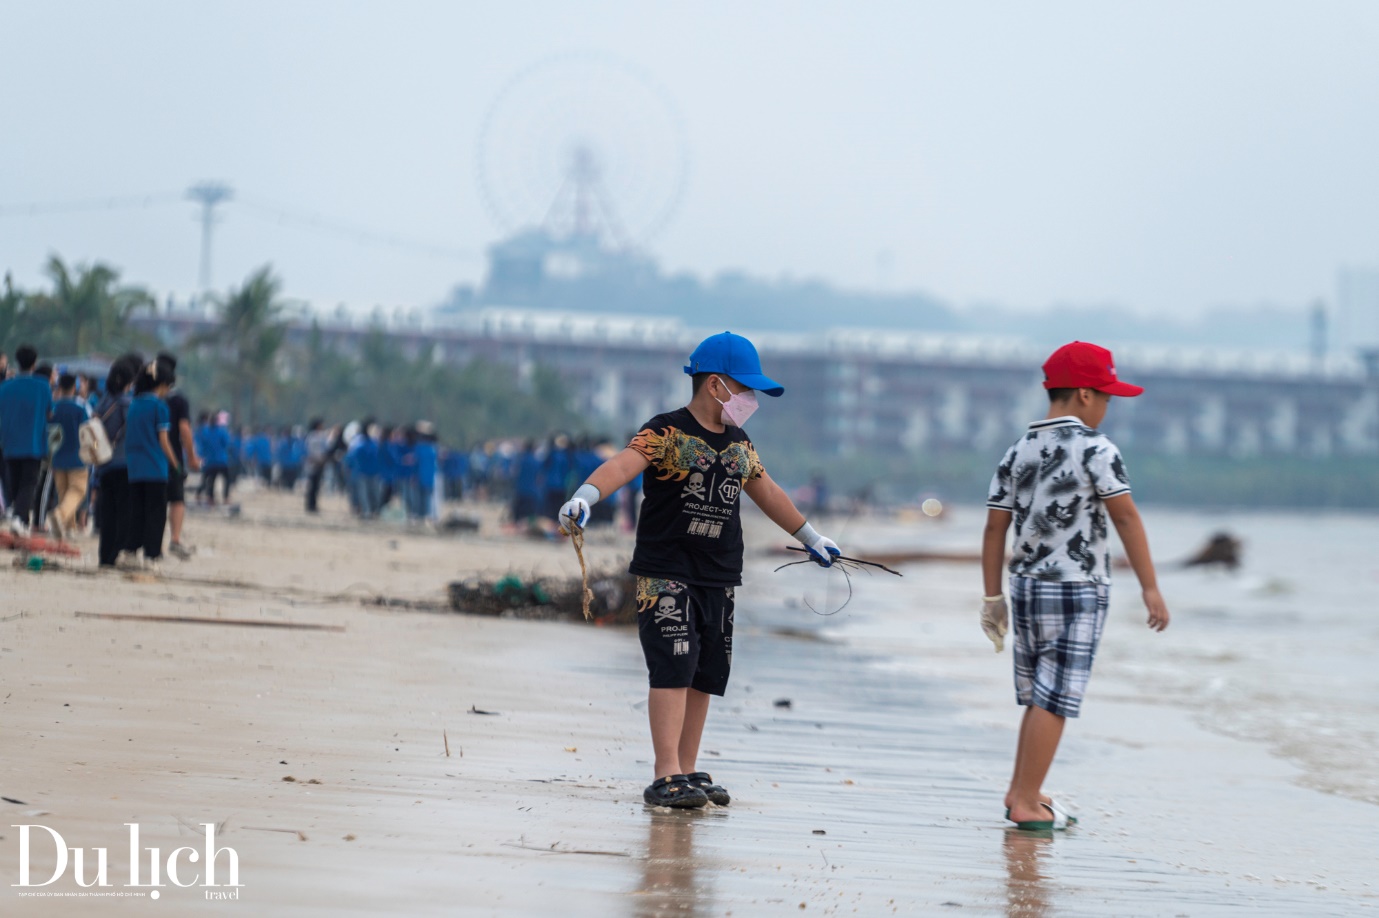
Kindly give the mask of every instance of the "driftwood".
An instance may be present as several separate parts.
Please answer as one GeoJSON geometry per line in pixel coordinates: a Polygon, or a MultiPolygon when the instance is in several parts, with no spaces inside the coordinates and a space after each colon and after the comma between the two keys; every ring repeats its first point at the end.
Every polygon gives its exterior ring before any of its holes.
{"type": "Polygon", "coordinates": [[[272,628],[296,630],[307,630],[341,632],[345,631],[345,626],[335,625],[243,619],[193,617],[181,616],[164,616],[135,614],[99,613],[75,611],[75,617],[85,618],[173,623],[183,623],[272,628]]]}
{"type": "Polygon", "coordinates": [[[1243,546],[1241,541],[1225,531],[1214,534],[1198,552],[1183,562],[1183,567],[1206,566],[1220,566],[1232,571],[1236,570],[1240,567],[1243,546]]]}

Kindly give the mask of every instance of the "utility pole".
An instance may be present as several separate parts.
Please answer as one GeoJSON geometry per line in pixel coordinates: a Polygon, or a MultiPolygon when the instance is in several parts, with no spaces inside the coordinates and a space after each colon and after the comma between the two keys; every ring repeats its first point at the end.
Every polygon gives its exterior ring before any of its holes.
{"type": "Polygon", "coordinates": [[[186,194],[188,199],[198,202],[201,206],[202,237],[197,302],[211,289],[212,244],[213,227],[216,221],[214,210],[216,206],[232,198],[233,189],[225,183],[212,181],[203,181],[189,188],[186,194]]]}
{"type": "Polygon", "coordinates": [[[1319,374],[1323,373],[1325,369],[1328,347],[1328,319],[1326,305],[1323,300],[1317,299],[1312,306],[1310,316],[1310,347],[1313,372],[1319,374]]]}

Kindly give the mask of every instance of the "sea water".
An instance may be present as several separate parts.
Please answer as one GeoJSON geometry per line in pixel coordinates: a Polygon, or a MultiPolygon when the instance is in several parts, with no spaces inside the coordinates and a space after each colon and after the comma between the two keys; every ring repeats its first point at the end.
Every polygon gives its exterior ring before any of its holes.
{"type": "MultiPolygon", "coordinates": [[[[1262,744],[1301,767],[1303,785],[1379,805],[1379,635],[1379,515],[1326,512],[1192,512],[1141,507],[1172,624],[1163,637],[1147,631],[1138,582],[1130,569],[1115,570],[1109,621],[1088,694],[1089,705],[1099,696],[1188,709],[1199,724],[1221,734],[1262,744]],[[1228,532],[1243,541],[1242,565],[1236,572],[1183,565],[1216,532],[1228,532]]],[[[962,682],[974,654],[992,652],[976,623],[982,587],[979,564],[943,562],[902,565],[903,578],[855,572],[852,601],[840,575],[794,569],[750,578],[752,589],[783,597],[777,609],[761,608],[774,624],[813,630],[875,655],[878,663],[962,682]]],[[[819,525],[852,553],[922,550],[979,553],[984,509],[950,507],[943,520],[852,518],[819,525]]]]}

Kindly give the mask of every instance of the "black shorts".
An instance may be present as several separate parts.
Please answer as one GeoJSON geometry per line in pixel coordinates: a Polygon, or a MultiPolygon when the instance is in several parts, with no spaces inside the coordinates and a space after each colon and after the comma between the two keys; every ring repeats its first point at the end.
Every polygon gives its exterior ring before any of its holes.
{"type": "Polygon", "coordinates": [[[724,696],[731,666],[734,607],[734,588],[693,586],[661,578],[637,577],[638,629],[652,688],[691,688],[710,695],[724,696]]]}
{"type": "Polygon", "coordinates": [[[171,471],[169,475],[167,497],[168,503],[185,503],[185,477],[176,471],[171,471]]]}

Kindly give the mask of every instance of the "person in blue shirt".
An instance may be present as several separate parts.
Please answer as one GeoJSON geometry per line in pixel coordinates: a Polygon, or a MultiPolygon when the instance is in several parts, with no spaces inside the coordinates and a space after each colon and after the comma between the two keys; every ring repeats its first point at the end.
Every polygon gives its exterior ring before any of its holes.
{"type": "Polygon", "coordinates": [[[269,434],[269,427],[263,427],[256,433],[251,433],[244,441],[244,466],[267,487],[273,484],[273,438],[269,434]]]}
{"type": "Polygon", "coordinates": [[[540,511],[542,516],[550,516],[558,513],[559,507],[564,503],[567,490],[567,481],[571,476],[574,456],[570,439],[565,434],[557,434],[550,440],[543,468],[544,493],[543,498],[544,503],[540,511]]]}
{"type": "Polygon", "coordinates": [[[166,362],[155,361],[141,372],[135,383],[135,395],[128,412],[126,424],[126,451],[131,500],[131,533],[143,551],[145,565],[152,565],[161,558],[164,531],[166,524],[169,474],[181,474],[177,457],[172,448],[170,436],[170,411],[164,400],[174,380],[172,371],[166,362]]]}
{"type": "Polygon", "coordinates": [[[33,374],[38,358],[37,350],[27,343],[17,349],[15,354],[20,374],[0,385],[0,445],[7,467],[12,493],[7,496],[14,515],[11,521],[11,530],[17,535],[27,538],[34,513],[42,461],[48,456],[47,428],[52,406],[51,381],[33,374]]]}
{"type": "Polygon", "coordinates": [[[57,502],[51,520],[59,540],[75,528],[77,512],[86,494],[88,482],[88,469],[79,456],[79,432],[81,425],[91,418],[91,413],[86,403],[77,397],[77,378],[67,373],[59,378],[58,399],[53,406],[52,415],[53,421],[62,431],[61,444],[53,456],[52,463],[57,496],[57,502]]]}
{"type": "Polygon", "coordinates": [[[300,428],[296,429],[283,426],[276,444],[274,458],[278,468],[280,489],[290,492],[295,488],[295,484],[301,474],[306,458],[305,442],[300,428]]]}
{"type": "Polygon", "coordinates": [[[198,495],[211,506],[215,506],[215,485],[217,478],[222,480],[223,498],[228,503],[230,488],[229,475],[231,440],[228,428],[228,415],[225,423],[215,423],[210,415],[203,415],[204,423],[198,428],[196,445],[202,460],[202,477],[198,495]]]}
{"type": "Polygon", "coordinates": [[[513,524],[524,525],[541,512],[541,501],[543,494],[543,462],[533,441],[527,441],[516,461],[516,467],[511,514],[513,524]]]}
{"type": "Polygon", "coordinates": [[[378,466],[379,496],[378,503],[379,511],[391,503],[394,495],[400,495],[404,510],[407,509],[407,496],[404,491],[407,472],[403,467],[403,454],[405,450],[403,443],[404,430],[399,427],[395,430],[391,427],[384,428],[374,440],[378,446],[378,466]]]}
{"type": "Polygon", "coordinates": [[[114,569],[119,554],[130,540],[129,523],[131,514],[125,429],[128,409],[131,402],[128,390],[136,374],[128,361],[120,360],[113,364],[106,378],[104,393],[93,414],[101,421],[113,450],[109,462],[96,467],[92,490],[99,538],[98,557],[101,569],[114,569]]]}
{"type": "Polygon", "coordinates": [[[381,436],[381,429],[370,421],[363,424],[349,446],[345,460],[350,476],[350,485],[356,511],[363,520],[376,517],[381,507],[380,450],[377,438],[381,436]]]}
{"type": "Polygon", "coordinates": [[[420,520],[433,519],[437,516],[433,509],[438,460],[435,431],[434,425],[428,421],[419,421],[415,426],[416,440],[413,450],[415,481],[413,488],[413,516],[420,520]]]}
{"type": "Polygon", "coordinates": [[[441,461],[445,483],[444,496],[446,500],[458,501],[464,499],[468,489],[468,481],[470,465],[468,452],[461,447],[442,450],[441,461]]]}

